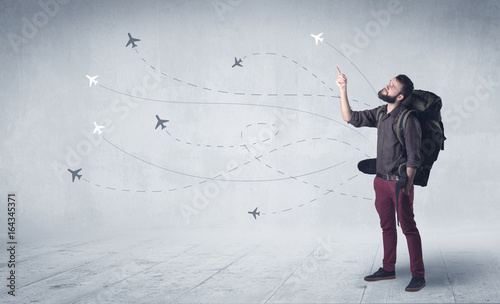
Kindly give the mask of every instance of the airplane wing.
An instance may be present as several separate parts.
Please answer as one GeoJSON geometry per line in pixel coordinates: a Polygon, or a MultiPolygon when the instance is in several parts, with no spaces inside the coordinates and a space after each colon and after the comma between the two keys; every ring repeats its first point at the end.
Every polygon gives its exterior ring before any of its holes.
{"type": "Polygon", "coordinates": [[[155,129],[156,129],[162,124],[161,120],[158,115],[155,115],[157,119],[157,123],[155,129]]]}
{"type": "Polygon", "coordinates": [[[256,218],[257,220],[256,216],[257,214],[261,215],[258,213],[257,212],[258,207],[256,208],[255,209],[252,213],[252,214],[255,220],[256,218]]]}
{"type": "Polygon", "coordinates": [[[93,77],[91,77],[88,75],[85,76],[89,79],[89,87],[93,86],[91,85],[93,84],[97,84],[98,81],[95,79],[99,76],[97,75],[93,77]]]}
{"type": "Polygon", "coordinates": [[[69,169],[68,170],[72,175],[72,182],[74,182],[76,177],[77,177],[78,173],[83,169],[81,167],[80,169],[73,171],[69,169]]]}
{"type": "Polygon", "coordinates": [[[132,42],[132,37],[130,33],[128,33],[129,40],[128,41],[126,45],[127,48],[132,42]]]}
{"type": "Polygon", "coordinates": [[[141,40],[137,38],[133,38],[129,32],[128,35],[129,39],[126,45],[127,48],[131,43],[133,47],[136,46],[135,43],[136,42],[141,40]]]}

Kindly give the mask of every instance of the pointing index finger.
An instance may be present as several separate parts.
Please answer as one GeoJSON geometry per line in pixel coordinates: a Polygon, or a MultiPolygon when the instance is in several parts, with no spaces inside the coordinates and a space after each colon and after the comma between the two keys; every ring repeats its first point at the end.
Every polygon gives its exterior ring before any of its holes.
{"type": "Polygon", "coordinates": [[[337,65],[336,67],[339,77],[341,74],[341,73],[337,65]]]}

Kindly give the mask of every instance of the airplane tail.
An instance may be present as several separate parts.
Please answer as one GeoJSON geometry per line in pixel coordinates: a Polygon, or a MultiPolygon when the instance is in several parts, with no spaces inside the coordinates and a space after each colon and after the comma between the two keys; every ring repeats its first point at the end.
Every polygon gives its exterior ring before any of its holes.
{"type": "Polygon", "coordinates": [[[77,176],[79,180],[81,179],[82,175],[78,175],[77,173],[76,177],[77,176]]]}
{"type": "Polygon", "coordinates": [[[256,214],[260,216],[260,212],[256,212],[258,213],[256,214]]]}

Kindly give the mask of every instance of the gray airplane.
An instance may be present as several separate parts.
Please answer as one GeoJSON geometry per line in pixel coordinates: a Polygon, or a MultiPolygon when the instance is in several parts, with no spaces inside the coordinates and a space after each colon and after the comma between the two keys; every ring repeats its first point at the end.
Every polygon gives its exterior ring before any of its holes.
{"type": "Polygon", "coordinates": [[[235,62],[232,67],[233,69],[235,66],[239,66],[242,67],[241,62],[243,61],[240,59],[238,60],[235,56],[235,62]]]}
{"type": "Polygon", "coordinates": [[[158,115],[156,115],[156,117],[158,121],[155,128],[156,130],[160,125],[162,130],[166,128],[167,127],[163,124],[165,123],[169,121],[170,120],[164,120],[160,119],[158,115]]]}
{"type": "Polygon", "coordinates": [[[257,219],[257,215],[260,216],[260,212],[257,212],[258,207],[253,211],[249,211],[248,214],[252,214],[255,219],[257,219]]]}
{"type": "Polygon", "coordinates": [[[140,39],[134,38],[132,37],[130,33],[128,33],[129,39],[127,44],[126,45],[127,48],[130,44],[132,44],[132,48],[136,47],[137,45],[134,43],[141,40],[140,39]]]}
{"type": "Polygon", "coordinates": [[[75,181],[75,177],[78,177],[79,181],[80,180],[82,176],[81,174],[77,174],[83,169],[81,168],[79,169],[74,171],[70,169],[67,170],[72,174],[72,179],[73,183],[75,181]]]}

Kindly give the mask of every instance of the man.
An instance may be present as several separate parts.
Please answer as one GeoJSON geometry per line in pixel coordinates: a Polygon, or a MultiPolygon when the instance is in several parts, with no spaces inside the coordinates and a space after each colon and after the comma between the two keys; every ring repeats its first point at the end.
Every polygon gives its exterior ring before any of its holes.
{"type": "Polygon", "coordinates": [[[405,149],[399,142],[397,136],[397,121],[399,116],[405,108],[401,102],[411,94],[414,88],[411,80],[406,75],[400,75],[391,79],[388,85],[378,92],[378,97],[388,104],[382,106],[382,114],[377,122],[377,113],[380,107],[371,110],[359,111],[352,111],[349,104],[347,93],[347,77],[337,68],[338,76],[336,83],[340,90],[342,116],[345,121],[356,127],[378,127],[376,174],[374,186],[376,196],[375,206],[380,218],[380,223],[382,230],[384,252],[383,265],[377,272],[364,278],[367,281],[376,281],[395,278],[396,251],[397,243],[396,216],[397,212],[403,233],[406,237],[409,253],[412,278],[405,291],[418,291],[425,287],[425,274],[422,253],[421,238],[414,219],[413,206],[413,181],[418,167],[421,161],[420,153],[421,131],[419,123],[414,115],[409,116],[404,133],[405,149]],[[406,178],[406,182],[401,188],[400,192],[396,193],[397,182],[402,181],[406,178]]]}

